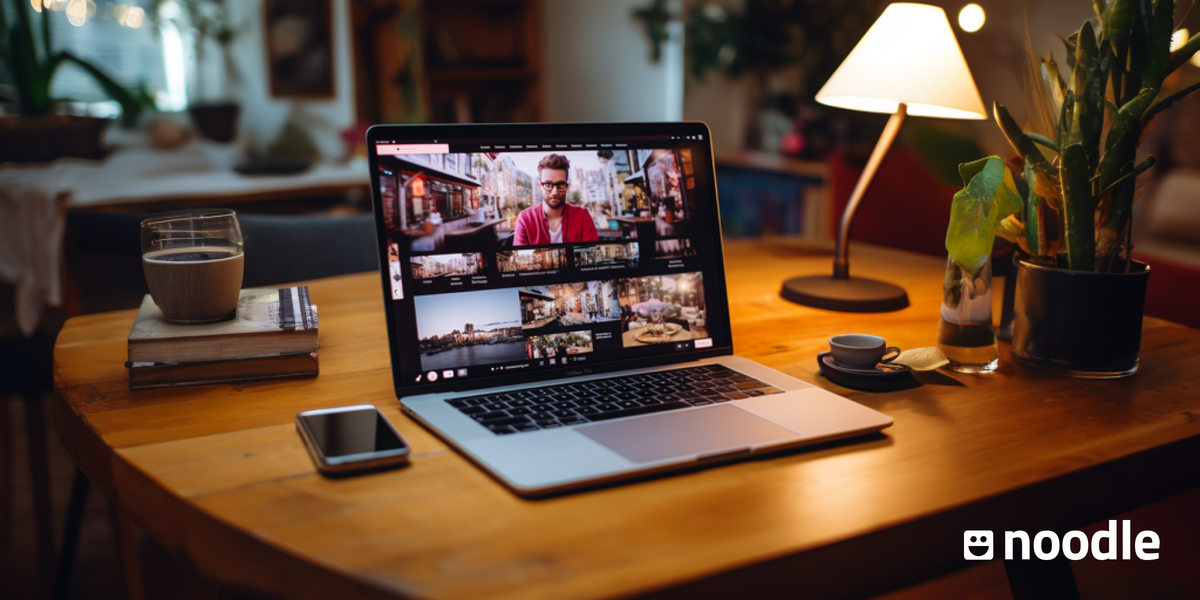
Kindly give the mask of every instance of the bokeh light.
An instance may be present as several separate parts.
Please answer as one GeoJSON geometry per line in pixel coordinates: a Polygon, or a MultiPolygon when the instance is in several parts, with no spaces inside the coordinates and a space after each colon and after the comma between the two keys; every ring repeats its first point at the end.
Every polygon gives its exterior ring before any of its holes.
{"type": "Polygon", "coordinates": [[[66,5],[65,14],[69,22],[75,26],[81,26],[87,21],[87,4],[85,0],[72,0],[66,5]]]}
{"type": "Polygon", "coordinates": [[[1170,51],[1174,52],[1183,46],[1187,41],[1189,37],[1189,32],[1187,28],[1181,28],[1173,33],[1170,44],[1170,51]]]}
{"type": "Polygon", "coordinates": [[[986,20],[986,16],[982,7],[977,4],[972,3],[965,6],[960,10],[958,17],[958,24],[962,30],[971,33],[975,32],[982,28],[986,20]]]}

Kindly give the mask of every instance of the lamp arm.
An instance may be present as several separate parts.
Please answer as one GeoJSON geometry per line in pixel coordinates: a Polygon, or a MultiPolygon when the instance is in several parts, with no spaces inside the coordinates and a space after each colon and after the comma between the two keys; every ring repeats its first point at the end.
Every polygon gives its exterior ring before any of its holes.
{"type": "Polygon", "coordinates": [[[907,107],[905,103],[899,103],[895,113],[891,116],[880,137],[854,189],[848,204],[843,213],[837,239],[833,279],[849,279],[848,245],[850,229],[858,207],[871,185],[875,174],[891,146],[907,116],[907,107]]]}

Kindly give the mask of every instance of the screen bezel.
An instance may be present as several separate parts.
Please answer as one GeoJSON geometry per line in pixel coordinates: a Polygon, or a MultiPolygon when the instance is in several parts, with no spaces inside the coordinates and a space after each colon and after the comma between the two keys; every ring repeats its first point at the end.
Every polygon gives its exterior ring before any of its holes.
{"type": "Polygon", "coordinates": [[[456,140],[497,139],[620,137],[636,138],[659,137],[685,139],[689,136],[699,136],[700,143],[707,147],[708,160],[693,160],[694,168],[707,168],[713,196],[713,217],[716,222],[715,261],[712,273],[704,272],[705,280],[714,279],[711,291],[706,282],[706,295],[712,294],[714,300],[728,307],[719,208],[711,132],[704,122],[675,122],[671,123],[579,123],[376,125],[369,128],[366,135],[377,246],[394,387],[397,399],[449,391],[462,391],[520,384],[560,378],[618,371],[641,367],[658,366],[733,354],[731,319],[726,318],[720,335],[712,335],[715,346],[646,357],[617,358],[584,366],[545,367],[526,372],[407,385],[402,383],[398,365],[399,342],[392,303],[387,248],[387,233],[382,211],[379,163],[375,148],[376,143],[412,143],[423,142],[452,143],[456,140]],[[717,340],[728,340],[721,346],[717,340]]]}

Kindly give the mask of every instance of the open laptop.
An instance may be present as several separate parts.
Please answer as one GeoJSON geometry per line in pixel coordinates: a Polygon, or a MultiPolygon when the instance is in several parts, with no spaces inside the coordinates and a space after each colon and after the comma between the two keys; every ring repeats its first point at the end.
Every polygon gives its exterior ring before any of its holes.
{"type": "Polygon", "coordinates": [[[521,496],[539,496],[635,476],[739,459],[777,450],[878,431],[892,424],[889,416],[733,354],[710,132],[704,123],[375,126],[367,134],[394,382],[404,410],[521,496]]]}

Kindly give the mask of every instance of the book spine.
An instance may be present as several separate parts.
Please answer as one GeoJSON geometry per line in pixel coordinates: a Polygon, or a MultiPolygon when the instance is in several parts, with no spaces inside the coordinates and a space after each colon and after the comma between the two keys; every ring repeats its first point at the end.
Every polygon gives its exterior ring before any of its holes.
{"type": "Polygon", "coordinates": [[[295,329],[295,322],[296,312],[293,304],[294,300],[293,288],[282,288],[278,290],[279,296],[279,318],[280,320],[279,325],[282,330],[290,331],[295,329]]]}

